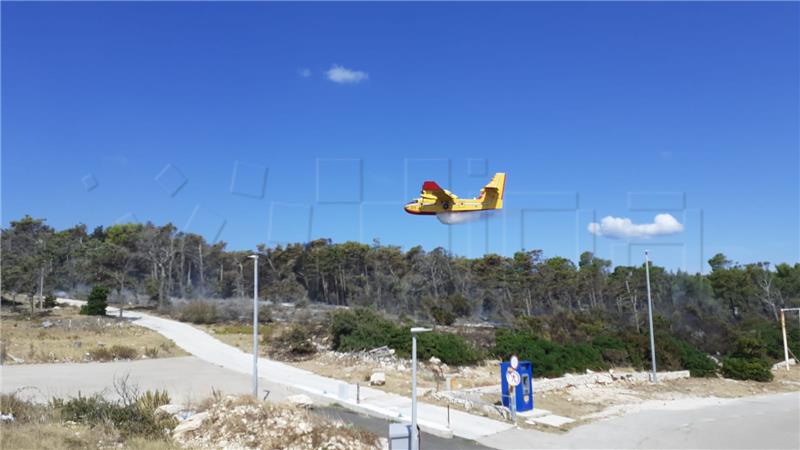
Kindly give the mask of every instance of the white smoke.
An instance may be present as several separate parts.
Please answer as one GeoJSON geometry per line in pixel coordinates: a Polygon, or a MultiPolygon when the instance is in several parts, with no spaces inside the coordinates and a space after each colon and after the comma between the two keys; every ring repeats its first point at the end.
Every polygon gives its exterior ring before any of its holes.
{"type": "Polygon", "coordinates": [[[454,225],[478,221],[482,219],[487,219],[494,213],[491,211],[473,211],[469,212],[445,212],[437,213],[436,216],[441,223],[449,225],[454,225]]]}

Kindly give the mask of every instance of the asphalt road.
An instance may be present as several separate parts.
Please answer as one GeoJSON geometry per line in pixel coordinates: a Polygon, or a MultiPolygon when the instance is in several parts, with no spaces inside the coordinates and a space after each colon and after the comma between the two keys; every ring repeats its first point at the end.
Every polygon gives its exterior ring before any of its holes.
{"type": "MultiPolygon", "coordinates": [[[[667,403],[657,409],[636,412],[591,423],[562,434],[547,433],[534,430],[513,429],[482,438],[477,443],[457,438],[445,439],[423,434],[424,449],[479,449],[483,445],[501,449],[576,448],[609,449],[800,449],[800,392],[705,402],[703,407],[691,402],[676,401],[667,403]]],[[[125,375],[142,389],[166,389],[176,401],[200,400],[210,394],[212,387],[227,393],[250,393],[250,380],[248,376],[210,364],[194,357],[182,357],[128,362],[0,366],[0,390],[5,393],[22,389],[26,395],[45,400],[55,395],[62,396],[103,392],[113,395],[114,379],[125,375]]],[[[321,398],[319,412],[350,422],[359,427],[386,437],[389,422],[340,409],[321,398]]],[[[279,400],[295,392],[282,385],[275,385],[262,379],[261,387],[271,390],[270,399],[279,400]]]]}
{"type": "MultiPolygon", "coordinates": [[[[43,364],[0,366],[0,391],[7,393],[17,392],[24,398],[44,403],[54,397],[66,397],[99,393],[113,399],[117,396],[114,386],[115,382],[126,377],[129,383],[142,391],[147,390],[162,389],[168,392],[173,402],[185,404],[200,401],[210,396],[213,388],[225,394],[249,394],[251,390],[251,377],[207,363],[195,357],[184,357],[99,363],[43,364]]],[[[315,409],[319,414],[344,421],[382,437],[387,437],[390,421],[363,415],[336,406],[323,397],[312,396],[320,406],[315,409]]],[[[422,433],[423,450],[475,450],[488,448],[476,443],[458,438],[448,439],[422,433]]],[[[279,401],[297,392],[283,385],[274,384],[262,378],[259,382],[261,395],[269,391],[269,400],[279,401]]]]}
{"type": "MultiPolygon", "coordinates": [[[[340,420],[347,423],[351,423],[358,428],[369,431],[379,436],[387,437],[390,422],[385,420],[356,413],[346,409],[334,406],[330,406],[317,409],[318,413],[329,418],[340,420]]],[[[443,438],[422,432],[420,441],[421,443],[421,450],[482,450],[491,448],[479,444],[475,442],[456,437],[450,438],[443,438]]]]}

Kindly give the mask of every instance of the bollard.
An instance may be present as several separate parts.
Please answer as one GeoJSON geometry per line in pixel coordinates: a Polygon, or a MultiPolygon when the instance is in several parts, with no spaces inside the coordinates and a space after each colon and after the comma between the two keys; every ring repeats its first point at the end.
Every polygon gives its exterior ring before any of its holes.
{"type": "Polygon", "coordinates": [[[448,403],[447,408],[447,425],[449,429],[451,425],[450,418],[450,406],[448,403]]]}
{"type": "Polygon", "coordinates": [[[360,404],[360,384],[357,383],[356,385],[357,389],[357,396],[356,401],[357,399],[357,404],[360,404]]]}

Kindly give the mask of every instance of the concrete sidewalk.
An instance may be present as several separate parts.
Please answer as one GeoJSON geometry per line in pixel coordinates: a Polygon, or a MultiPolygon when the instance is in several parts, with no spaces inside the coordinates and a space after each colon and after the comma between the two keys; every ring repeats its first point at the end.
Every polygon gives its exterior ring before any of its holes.
{"type": "MultiPolygon", "coordinates": [[[[259,358],[259,377],[298,390],[336,402],[349,409],[382,418],[399,421],[411,421],[411,399],[406,397],[367,387],[360,387],[360,402],[356,398],[356,385],[323,376],[282,363],[264,358],[259,358]]],[[[158,332],[189,353],[207,362],[244,374],[252,374],[252,355],[220,341],[201,330],[188,324],[158,317],[137,311],[123,311],[123,317],[133,319],[133,323],[158,332]]],[[[448,413],[445,407],[418,402],[418,423],[425,432],[443,437],[459,436],[466,439],[477,440],[514,428],[511,424],[450,409],[450,427],[447,423],[448,413]]],[[[86,302],[59,298],[58,302],[79,306],[86,302]]],[[[118,314],[118,308],[108,307],[108,314],[118,314]]]]}

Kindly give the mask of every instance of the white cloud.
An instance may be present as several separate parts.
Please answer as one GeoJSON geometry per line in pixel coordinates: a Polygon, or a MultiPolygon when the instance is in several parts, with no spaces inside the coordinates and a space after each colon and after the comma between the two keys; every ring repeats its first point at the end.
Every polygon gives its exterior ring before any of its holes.
{"type": "Polygon", "coordinates": [[[298,73],[299,76],[303,78],[307,78],[311,76],[311,70],[307,68],[300,68],[297,73],[298,73]]]}
{"type": "Polygon", "coordinates": [[[654,223],[639,224],[635,224],[628,218],[620,218],[611,216],[607,216],[601,219],[600,223],[593,222],[588,225],[588,231],[598,236],[603,236],[614,239],[649,238],[656,236],[669,235],[679,233],[684,230],[684,226],[680,223],[670,214],[659,214],[655,216],[654,223]]]}
{"type": "Polygon", "coordinates": [[[368,79],[368,73],[362,71],[352,70],[339,65],[334,64],[326,73],[329,80],[340,84],[356,84],[368,79]]]}

